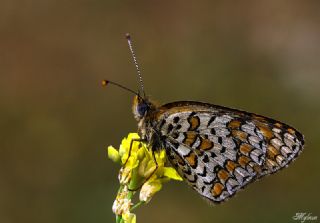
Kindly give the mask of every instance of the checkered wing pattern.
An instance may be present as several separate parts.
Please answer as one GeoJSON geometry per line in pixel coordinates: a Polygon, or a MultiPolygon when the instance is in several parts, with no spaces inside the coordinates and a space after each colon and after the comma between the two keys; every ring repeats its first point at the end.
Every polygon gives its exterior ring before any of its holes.
{"type": "Polygon", "coordinates": [[[197,102],[176,102],[161,106],[157,112],[156,123],[156,128],[164,138],[165,148],[169,159],[172,164],[184,178],[197,192],[210,201],[218,203],[223,201],[232,196],[247,184],[267,174],[271,174],[288,165],[301,152],[304,143],[303,136],[296,130],[283,123],[261,116],[246,112],[218,106],[197,102]]]}

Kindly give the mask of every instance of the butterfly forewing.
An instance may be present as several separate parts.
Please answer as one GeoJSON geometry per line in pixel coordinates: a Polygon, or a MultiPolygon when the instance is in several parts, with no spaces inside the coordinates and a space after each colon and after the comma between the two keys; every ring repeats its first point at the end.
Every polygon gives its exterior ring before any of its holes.
{"type": "Polygon", "coordinates": [[[153,127],[162,137],[162,142],[165,148],[170,162],[175,166],[178,171],[194,189],[204,197],[214,202],[221,202],[235,194],[238,190],[254,180],[267,174],[270,174],[286,166],[297,156],[302,149],[304,143],[302,135],[296,130],[283,123],[261,116],[246,112],[214,105],[197,102],[177,102],[164,105],[158,108],[153,116],[153,127]]]}

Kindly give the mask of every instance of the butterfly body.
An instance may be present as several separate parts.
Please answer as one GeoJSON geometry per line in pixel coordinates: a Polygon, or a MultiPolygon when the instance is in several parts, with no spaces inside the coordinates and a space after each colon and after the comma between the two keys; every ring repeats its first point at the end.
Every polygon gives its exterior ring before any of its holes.
{"type": "Polygon", "coordinates": [[[134,97],[133,112],[138,124],[138,132],[142,140],[148,142],[153,151],[165,148],[168,159],[182,177],[201,195],[212,202],[219,203],[232,196],[243,187],[261,177],[273,173],[286,166],[301,152],[304,142],[303,135],[293,128],[281,122],[266,117],[243,111],[205,103],[188,101],[175,102],[159,106],[138,95],[134,97]]]}

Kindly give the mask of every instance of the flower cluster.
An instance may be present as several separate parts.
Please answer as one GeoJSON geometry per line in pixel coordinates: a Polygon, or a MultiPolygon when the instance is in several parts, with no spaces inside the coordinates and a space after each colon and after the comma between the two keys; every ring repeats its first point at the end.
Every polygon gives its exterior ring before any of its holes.
{"type": "Polygon", "coordinates": [[[131,213],[132,210],[144,203],[148,203],[156,192],[160,191],[163,183],[169,181],[170,179],[182,181],[182,179],[175,169],[171,167],[165,166],[166,160],[166,154],[164,148],[158,152],[154,152],[144,143],[139,141],[140,137],[137,133],[129,133],[128,137],[124,138],[121,143],[119,150],[117,150],[111,146],[108,147],[108,157],[115,162],[120,163],[121,167],[118,178],[120,183],[120,187],[112,208],[117,217],[117,223],[136,223],[136,218],[135,214],[131,213]],[[139,202],[134,205],[132,201],[133,195],[139,191],[139,202]]]}

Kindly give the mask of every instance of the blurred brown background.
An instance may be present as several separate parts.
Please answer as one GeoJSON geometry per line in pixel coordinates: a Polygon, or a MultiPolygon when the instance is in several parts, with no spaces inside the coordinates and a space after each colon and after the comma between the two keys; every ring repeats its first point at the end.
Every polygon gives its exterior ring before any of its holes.
{"type": "Polygon", "coordinates": [[[164,103],[179,100],[198,100],[245,110],[272,117],[292,125],[303,132],[306,138],[306,150],[289,168],[249,186],[228,202],[218,206],[210,206],[184,183],[170,182],[149,204],[137,210],[138,222],[297,222],[292,219],[296,212],[305,212],[320,217],[319,187],[320,177],[319,171],[320,77],[320,1],[189,1],[105,1],[1,0],[0,6],[0,223],[29,222],[115,222],[111,207],[118,188],[117,173],[119,167],[106,158],[106,147],[111,144],[117,146],[127,133],[136,131],[136,123],[131,113],[132,95],[115,87],[104,89],[100,86],[101,79],[109,78],[136,90],[137,86],[136,72],[131,60],[124,34],[128,31],[132,34],[137,55],[141,66],[147,92],[154,99],[164,103]]]}

